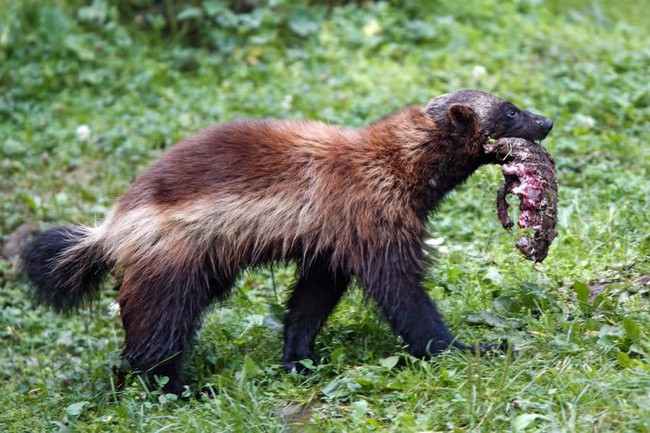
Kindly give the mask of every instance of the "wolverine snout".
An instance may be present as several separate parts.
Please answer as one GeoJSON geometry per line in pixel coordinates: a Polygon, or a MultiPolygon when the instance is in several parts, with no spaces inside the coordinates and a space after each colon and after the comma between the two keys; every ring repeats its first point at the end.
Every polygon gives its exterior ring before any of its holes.
{"type": "Polygon", "coordinates": [[[536,123],[546,130],[548,135],[552,129],[554,124],[552,120],[544,118],[540,116],[539,115],[539,119],[537,119],[536,123]]]}
{"type": "Polygon", "coordinates": [[[542,140],[546,138],[551,131],[553,127],[554,123],[552,120],[545,118],[541,116],[537,116],[539,117],[536,121],[537,125],[538,124],[540,129],[538,135],[538,140],[542,140]]]}
{"type": "Polygon", "coordinates": [[[546,119],[545,124],[546,129],[547,127],[548,132],[550,132],[552,130],[554,123],[552,120],[548,119],[546,119]]]}
{"type": "Polygon", "coordinates": [[[526,121],[522,129],[516,132],[520,133],[519,137],[535,141],[540,141],[545,139],[551,131],[554,125],[553,121],[544,117],[528,111],[524,112],[528,115],[528,123],[526,121]]]}
{"type": "Polygon", "coordinates": [[[553,127],[554,123],[552,120],[548,119],[542,117],[538,122],[543,129],[543,137],[540,139],[545,139],[551,131],[553,127]]]}

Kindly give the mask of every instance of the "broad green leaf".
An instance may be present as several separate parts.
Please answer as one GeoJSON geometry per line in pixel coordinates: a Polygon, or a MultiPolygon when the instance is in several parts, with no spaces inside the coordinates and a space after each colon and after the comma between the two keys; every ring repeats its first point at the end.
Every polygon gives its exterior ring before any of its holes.
{"type": "Polygon", "coordinates": [[[395,367],[399,362],[400,358],[399,356],[390,356],[380,360],[380,365],[381,365],[386,368],[391,369],[395,367]]]}
{"type": "Polygon", "coordinates": [[[632,362],[628,354],[624,353],[626,352],[619,351],[617,354],[617,360],[619,365],[623,368],[629,368],[632,364],[632,362]]]}
{"type": "Polygon", "coordinates": [[[468,315],[465,319],[468,323],[479,325],[485,325],[493,327],[503,328],[508,325],[507,321],[501,318],[490,312],[485,311],[475,314],[468,315]]]}
{"type": "Polygon", "coordinates": [[[203,16],[203,12],[200,8],[196,7],[186,7],[177,15],[177,19],[180,21],[200,18],[203,16]]]}
{"type": "Polygon", "coordinates": [[[576,299],[582,303],[585,304],[589,304],[589,289],[587,285],[581,282],[576,281],[573,285],[573,289],[576,294],[576,299]]]}
{"type": "Polygon", "coordinates": [[[82,412],[84,407],[90,403],[87,401],[79,401],[81,402],[74,403],[70,405],[66,408],[66,411],[67,415],[75,417],[79,416],[82,412]]]}
{"type": "Polygon", "coordinates": [[[639,339],[641,333],[641,329],[638,323],[634,320],[628,317],[623,319],[623,328],[625,332],[625,337],[630,340],[635,341],[639,339]]]}
{"type": "Polygon", "coordinates": [[[516,417],[513,422],[512,427],[515,432],[522,432],[526,430],[535,420],[540,419],[545,419],[546,417],[542,415],[533,413],[531,414],[523,414],[516,417]]]}

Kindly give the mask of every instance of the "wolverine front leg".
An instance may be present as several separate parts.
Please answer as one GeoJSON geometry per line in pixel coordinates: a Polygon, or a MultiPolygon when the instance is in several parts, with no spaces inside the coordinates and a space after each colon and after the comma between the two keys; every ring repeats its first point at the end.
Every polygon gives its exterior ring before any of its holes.
{"type": "Polygon", "coordinates": [[[409,353],[417,357],[426,357],[439,352],[450,346],[465,348],[460,343],[456,343],[432,300],[427,294],[422,284],[423,273],[422,250],[419,245],[411,249],[401,245],[377,253],[368,259],[358,276],[360,282],[369,297],[373,298],[389,321],[394,332],[402,337],[407,345],[409,353]]]}
{"type": "Polygon", "coordinates": [[[307,266],[301,265],[297,274],[297,281],[287,305],[288,309],[284,326],[284,339],[285,343],[282,360],[284,368],[290,371],[300,370],[300,365],[295,362],[305,359],[311,359],[314,346],[315,338],[331,312],[337,304],[350,282],[349,276],[339,271],[332,270],[328,260],[322,260],[311,263],[307,266]]]}

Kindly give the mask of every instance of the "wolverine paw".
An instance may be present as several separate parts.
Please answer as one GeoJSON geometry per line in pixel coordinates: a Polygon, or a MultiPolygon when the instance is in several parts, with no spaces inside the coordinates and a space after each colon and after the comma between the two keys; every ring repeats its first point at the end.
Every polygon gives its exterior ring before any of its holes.
{"type": "Polygon", "coordinates": [[[304,365],[308,363],[313,364],[313,360],[306,358],[299,361],[283,361],[282,364],[283,368],[288,372],[294,374],[305,374],[307,373],[312,369],[304,365]]]}

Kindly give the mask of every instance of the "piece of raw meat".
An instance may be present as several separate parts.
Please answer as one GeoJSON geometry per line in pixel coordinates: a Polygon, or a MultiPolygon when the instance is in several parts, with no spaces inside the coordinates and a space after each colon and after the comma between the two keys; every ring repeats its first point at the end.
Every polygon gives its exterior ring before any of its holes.
{"type": "Polygon", "coordinates": [[[485,149],[486,154],[494,154],[498,163],[501,164],[505,180],[497,194],[497,213],[503,227],[510,230],[514,225],[508,214],[508,204],[506,200],[507,195],[517,195],[520,200],[520,215],[518,221],[519,228],[534,230],[532,235],[523,235],[515,244],[527,259],[537,262],[543,261],[548,253],[549,246],[557,235],[555,228],[557,220],[557,179],[554,159],[546,149],[535,143],[521,138],[502,138],[497,141],[486,144],[485,149]]]}

